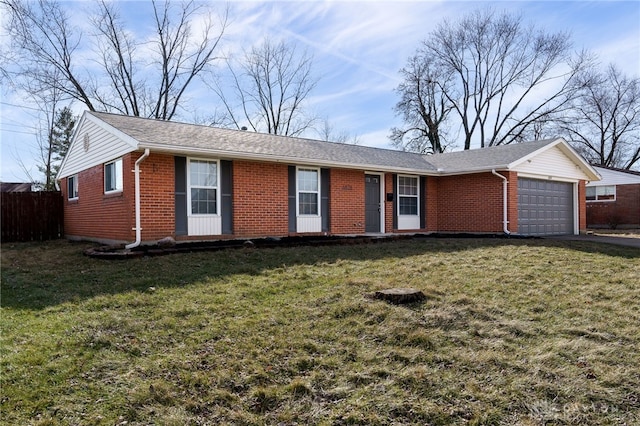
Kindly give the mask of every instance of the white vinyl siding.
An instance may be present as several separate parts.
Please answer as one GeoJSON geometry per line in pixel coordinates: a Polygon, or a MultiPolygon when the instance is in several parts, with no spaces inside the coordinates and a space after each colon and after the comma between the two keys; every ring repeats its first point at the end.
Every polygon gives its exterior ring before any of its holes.
{"type": "Polygon", "coordinates": [[[81,171],[109,162],[126,154],[137,150],[137,144],[134,140],[118,131],[111,129],[107,130],[108,125],[89,115],[85,115],[78,125],[77,133],[74,137],[73,142],[69,149],[69,151],[62,163],[58,178],[62,178],[79,173],[81,171]]]}
{"type": "Polygon", "coordinates": [[[187,223],[188,229],[188,235],[220,235],[222,232],[222,228],[221,216],[219,215],[220,197],[219,183],[220,181],[220,170],[218,161],[205,159],[188,159],[187,183],[188,189],[187,193],[188,213],[187,223]]]}
{"type": "Polygon", "coordinates": [[[121,158],[114,161],[105,164],[104,169],[104,190],[105,194],[117,192],[121,192],[123,189],[123,173],[122,160],[121,158]]]}
{"type": "Polygon", "coordinates": [[[577,164],[572,161],[557,145],[527,160],[512,169],[518,172],[519,176],[532,175],[530,176],[544,179],[550,178],[568,181],[586,180],[590,179],[580,168],[577,164]]]}

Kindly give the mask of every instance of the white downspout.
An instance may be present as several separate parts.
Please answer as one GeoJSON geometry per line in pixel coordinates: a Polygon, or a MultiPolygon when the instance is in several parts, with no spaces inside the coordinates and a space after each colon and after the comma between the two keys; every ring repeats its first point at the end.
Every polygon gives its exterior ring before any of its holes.
{"type": "Polygon", "coordinates": [[[134,228],[136,232],[136,241],[132,243],[125,246],[126,249],[134,248],[140,245],[141,241],[141,216],[140,209],[141,211],[140,202],[140,164],[148,157],[150,152],[148,148],[146,148],[142,156],[141,155],[135,163],[134,171],[135,175],[135,219],[136,223],[134,228]]]}
{"type": "Polygon", "coordinates": [[[507,178],[496,172],[496,170],[492,168],[492,173],[502,179],[503,179],[503,232],[508,235],[512,234],[508,229],[508,182],[507,178]]]}

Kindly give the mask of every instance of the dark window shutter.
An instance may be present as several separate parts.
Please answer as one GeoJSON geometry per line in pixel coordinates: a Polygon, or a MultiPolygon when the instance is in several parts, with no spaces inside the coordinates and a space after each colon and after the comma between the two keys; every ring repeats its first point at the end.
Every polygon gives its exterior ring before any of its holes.
{"type": "Polygon", "coordinates": [[[187,192],[186,157],[179,157],[174,157],[175,177],[175,231],[176,235],[187,235],[188,231],[187,218],[187,192]]]}
{"type": "Polygon", "coordinates": [[[288,218],[289,232],[295,233],[297,231],[296,214],[296,166],[289,166],[288,169],[288,218]]]}
{"type": "Polygon", "coordinates": [[[398,201],[397,190],[397,185],[398,179],[397,174],[393,174],[392,176],[393,186],[393,211],[392,216],[393,220],[392,225],[394,230],[397,230],[398,226],[397,205],[398,201]]]}
{"type": "Polygon", "coordinates": [[[426,205],[425,203],[426,199],[425,195],[426,191],[426,177],[421,175],[420,180],[420,186],[419,191],[420,189],[419,197],[420,213],[420,228],[423,229],[426,227],[426,205]]]}
{"type": "Polygon", "coordinates": [[[323,168],[321,171],[321,205],[322,227],[322,232],[329,232],[330,230],[330,169],[323,168]]]}
{"type": "Polygon", "coordinates": [[[220,161],[221,173],[221,209],[222,231],[223,234],[233,234],[233,178],[232,161],[222,160],[220,161]]]}

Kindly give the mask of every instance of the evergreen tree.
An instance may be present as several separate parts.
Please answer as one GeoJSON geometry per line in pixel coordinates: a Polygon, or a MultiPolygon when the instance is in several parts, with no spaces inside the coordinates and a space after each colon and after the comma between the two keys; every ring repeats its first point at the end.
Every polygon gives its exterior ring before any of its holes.
{"type": "Polygon", "coordinates": [[[60,167],[62,161],[68,151],[74,129],[77,119],[73,114],[69,107],[64,107],[56,112],[54,121],[48,134],[48,143],[44,157],[44,164],[39,167],[40,171],[45,175],[44,190],[55,190],[55,179],[60,167]]]}

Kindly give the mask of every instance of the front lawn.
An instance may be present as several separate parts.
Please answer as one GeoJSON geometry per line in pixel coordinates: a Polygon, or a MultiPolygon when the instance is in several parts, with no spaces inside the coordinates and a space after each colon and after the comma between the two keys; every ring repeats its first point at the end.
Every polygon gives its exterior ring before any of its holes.
{"type": "Polygon", "coordinates": [[[85,258],[81,252],[87,245],[62,241],[39,244],[2,244],[1,343],[0,349],[1,423],[9,425],[46,425],[363,424],[521,424],[640,424],[640,249],[571,241],[476,239],[418,239],[366,245],[227,250],[113,261],[85,258]],[[428,296],[424,303],[397,307],[366,297],[378,289],[415,286],[428,296]]]}

